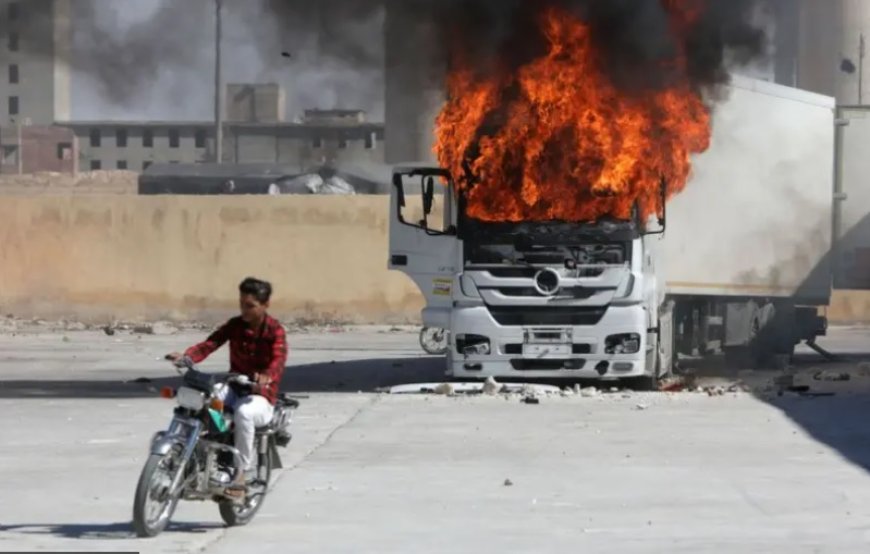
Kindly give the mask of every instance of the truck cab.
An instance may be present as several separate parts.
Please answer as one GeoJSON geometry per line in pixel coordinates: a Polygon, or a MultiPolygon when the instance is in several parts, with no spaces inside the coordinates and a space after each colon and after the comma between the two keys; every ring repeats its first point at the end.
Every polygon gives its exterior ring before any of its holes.
{"type": "Polygon", "coordinates": [[[662,236],[664,220],[652,231],[636,217],[630,220],[603,219],[594,223],[538,222],[484,222],[465,216],[463,195],[448,172],[438,167],[400,166],[395,169],[391,197],[389,269],[405,272],[416,284],[427,301],[422,314],[423,326],[448,328],[447,375],[456,378],[548,379],[559,378],[578,379],[631,380],[648,387],[672,370],[673,334],[670,313],[664,303],[664,287],[659,285],[656,249],[662,236]]]}

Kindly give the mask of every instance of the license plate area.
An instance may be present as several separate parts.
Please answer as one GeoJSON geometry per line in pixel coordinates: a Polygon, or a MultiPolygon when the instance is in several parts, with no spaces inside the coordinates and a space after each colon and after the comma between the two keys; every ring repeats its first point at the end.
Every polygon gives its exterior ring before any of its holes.
{"type": "Polygon", "coordinates": [[[524,330],[523,357],[539,358],[544,357],[567,357],[571,355],[573,351],[573,331],[569,328],[533,328],[524,330]]]}

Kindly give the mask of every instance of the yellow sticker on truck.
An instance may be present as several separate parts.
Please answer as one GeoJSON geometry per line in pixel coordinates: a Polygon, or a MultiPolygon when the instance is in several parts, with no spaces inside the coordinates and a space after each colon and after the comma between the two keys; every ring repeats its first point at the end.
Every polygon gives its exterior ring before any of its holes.
{"type": "Polygon", "coordinates": [[[452,291],[452,279],[442,278],[433,279],[433,294],[439,296],[450,296],[452,291]]]}

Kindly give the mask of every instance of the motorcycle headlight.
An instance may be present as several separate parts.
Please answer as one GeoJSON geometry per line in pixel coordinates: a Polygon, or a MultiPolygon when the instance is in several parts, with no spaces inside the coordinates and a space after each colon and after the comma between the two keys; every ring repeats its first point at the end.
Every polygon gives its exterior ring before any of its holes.
{"type": "Polygon", "coordinates": [[[194,389],[186,387],[180,387],[177,392],[176,397],[178,405],[184,408],[196,411],[201,410],[205,403],[205,397],[204,393],[194,389]]]}

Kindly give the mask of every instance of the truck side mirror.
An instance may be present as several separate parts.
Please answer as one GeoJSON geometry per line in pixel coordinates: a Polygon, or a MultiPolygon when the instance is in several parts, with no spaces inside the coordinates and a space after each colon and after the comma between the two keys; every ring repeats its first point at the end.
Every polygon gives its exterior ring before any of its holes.
{"type": "Polygon", "coordinates": [[[423,208],[424,216],[428,216],[432,211],[434,196],[434,178],[430,176],[424,180],[422,194],[423,192],[423,208]]]}
{"type": "Polygon", "coordinates": [[[397,198],[399,207],[401,208],[405,207],[405,199],[403,181],[402,176],[398,173],[394,173],[392,179],[393,184],[397,191],[397,198]]]}
{"type": "Polygon", "coordinates": [[[662,215],[657,218],[659,229],[652,231],[647,231],[647,235],[654,235],[665,234],[666,226],[667,181],[663,176],[660,183],[660,193],[661,211],[662,215]]]}

